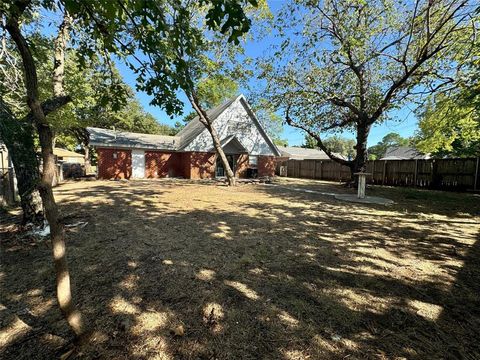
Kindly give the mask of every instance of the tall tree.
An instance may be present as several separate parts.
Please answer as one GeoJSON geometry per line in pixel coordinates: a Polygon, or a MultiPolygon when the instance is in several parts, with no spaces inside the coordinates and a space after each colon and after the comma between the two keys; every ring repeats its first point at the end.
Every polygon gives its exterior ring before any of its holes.
{"type": "Polygon", "coordinates": [[[60,220],[52,189],[52,184],[55,174],[55,161],[53,153],[53,134],[47,119],[47,115],[63,106],[70,101],[70,97],[65,94],[63,86],[65,51],[69,28],[71,24],[71,18],[65,13],[55,41],[53,58],[54,64],[52,77],[53,91],[53,97],[45,101],[40,101],[37,68],[37,64],[34,59],[29,43],[21,30],[22,18],[30,2],[26,1],[18,1],[10,6],[0,8],[2,15],[6,16],[6,22],[5,27],[15,44],[22,60],[25,81],[26,99],[30,111],[29,115],[38,133],[41,150],[43,169],[38,187],[50,229],[54,261],[56,271],[57,299],[61,310],[70,326],[77,336],[81,337],[84,333],[84,329],[81,314],[76,308],[71,296],[70,279],[66,256],[66,251],[64,227],[60,220]]]}
{"type": "Polygon", "coordinates": [[[419,118],[418,129],[414,138],[416,147],[423,152],[430,153],[435,156],[452,156],[457,157],[480,156],[480,43],[477,42],[464,70],[458,78],[456,86],[449,91],[440,93],[430,97],[427,103],[418,113],[419,118]]]}
{"type": "MultiPolygon", "coordinates": [[[[141,65],[137,67],[129,62],[138,73],[138,86],[155,94],[153,104],[161,105],[170,113],[181,112],[181,103],[176,96],[177,89],[192,89],[195,79],[190,76],[192,70],[183,56],[194,58],[199,55],[197,48],[203,44],[201,34],[190,25],[191,13],[183,4],[176,1],[148,2],[141,0],[129,2],[113,2],[109,0],[87,1],[74,0],[54,2],[49,0],[16,0],[8,3],[0,2],[0,15],[7,19],[3,26],[10,35],[22,60],[26,100],[29,110],[28,118],[35,127],[39,137],[43,166],[42,176],[38,186],[49,225],[57,278],[57,301],[68,323],[77,336],[81,337],[85,332],[81,315],[75,308],[70,289],[70,278],[67,264],[64,231],[51,186],[55,170],[53,150],[53,132],[47,116],[71,101],[71,97],[65,93],[63,81],[65,73],[65,49],[72,18],[81,36],[75,36],[75,44],[84,58],[92,58],[98,49],[103,53],[113,53],[137,59],[141,65]],[[40,96],[37,68],[38,64],[32,54],[33,39],[22,24],[26,16],[35,6],[62,13],[63,20],[55,40],[53,65],[53,97],[43,101],[40,96]],[[144,61],[136,55],[142,52],[148,62],[144,68],[144,61]]],[[[237,0],[203,0],[208,27],[226,34],[229,41],[234,41],[248,30],[250,22],[241,8],[247,1],[237,0]]],[[[197,103],[196,92],[189,91],[189,96],[197,103]]],[[[206,115],[199,109],[199,114],[206,115]]]]}
{"type": "Polygon", "coordinates": [[[469,37],[473,32],[471,19],[472,1],[444,0],[435,1],[417,0],[412,3],[401,1],[319,0],[306,2],[298,0],[290,3],[277,19],[279,35],[284,39],[274,56],[286,59],[273,66],[271,58],[264,62],[262,77],[268,81],[268,92],[273,102],[284,111],[287,123],[303,130],[318,141],[318,146],[334,160],[349,167],[352,173],[364,170],[367,158],[367,139],[372,126],[385,120],[391,111],[418,99],[423,94],[434,92],[452,82],[451,74],[459,63],[451,60],[473,43],[469,37]],[[344,160],[335,156],[322,141],[328,132],[350,130],[356,134],[356,157],[351,160],[344,160]]]}
{"type": "Polygon", "coordinates": [[[385,135],[382,140],[372,147],[368,148],[369,159],[374,160],[384,157],[388,148],[396,146],[408,146],[410,142],[410,139],[401,137],[398,133],[392,132],[385,135]]]}
{"type": "MultiPolygon", "coordinates": [[[[20,65],[21,60],[14,53],[12,44],[8,40],[4,31],[1,38],[0,61],[0,138],[5,144],[10,154],[15,171],[22,210],[22,225],[32,224],[40,227],[44,222],[43,208],[37,187],[40,177],[39,166],[35,148],[32,123],[26,118],[28,111],[23,99],[23,75],[20,65]]],[[[6,25],[6,19],[1,17],[2,24],[6,25]]]]}
{"type": "Polygon", "coordinates": [[[444,156],[463,157],[480,156],[480,109],[476,107],[474,101],[465,102],[458,98],[452,98],[443,94],[440,94],[427,104],[420,115],[419,124],[419,128],[414,139],[416,147],[421,151],[425,153],[430,153],[435,156],[443,157],[444,156]]]}

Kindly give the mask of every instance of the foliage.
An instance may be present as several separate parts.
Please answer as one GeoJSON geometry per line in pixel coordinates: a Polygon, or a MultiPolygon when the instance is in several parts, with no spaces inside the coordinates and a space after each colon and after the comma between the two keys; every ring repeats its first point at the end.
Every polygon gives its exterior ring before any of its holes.
{"type": "MultiPolygon", "coordinates": [[[[212,76],[208,76],[200,80],[197,85],[196,93],[202,107],[206,109],[211,109],[238,95],[239,87],[237,83],[226,75],[218,74],[213,74],[212,76]]],[[[183,117],[182,121],[186,124],[195,118],[198,114],[194,111],[192,111],[183,117]]]]}
{"type": "Polygon", "coordinates": [[[78,26],[83,36],[78,36],[73,40],[80,51],[87,58],[99,50],[122,56],[137,76],[137,87],[153,97],[152,104],[160,106],[170,115],[182,113],[183,104],[176,94],[180,90],[190,92],[206,72],[214,65],[205,54],[211,48],[204,34],[206,30],[214,30],[213,34],[221,33],[224,44],[238,43],[241,36],[249,30],[251,22],[245,14],[244,7],[248,5],[257,6],[257,0],[203,0],[199,2],[168,0],[159,2],[136,0],[127,3],[104,0],[95,1],[65,0],[64,4],[67,10],[76,17],[78,26]]]}
{"type": "Polygon", "coordinates": [[[277,18],[277,34],[281,41],[274,54],[260,64],[262,69],[261,78],[268,82],[267,92],[273,104],[282,110],[288,123],[306,131],[329,156],[357,171],[365,166],[367,141],[371,126],[385,120],[391,112],[404,104],[419,100],[422,94],[436,91],[452,82],[451,73],[463,62],[451,60],[463,58],[471,45],[472,28],[470,12],[472,3],[468,1],[448,0],[436,1],[418,0],[414,2],[398,1],[319,0],[315,1],[291,1],[277,18]],[[347,130],[357,133],[356,156],[352,161],[342,161],[329,152],[322,140],[325,134],[338,133],[347,130]]]}
{"type": "Polygon", "coordinates": [[[416,147],[423,152],[441,157],[446,156],[459,157],[480,156],[480,60],[478,56],[480,52],[480,47],[477,43],[477,48],[463,75],[458,82],[458,86],[450,92],[439,94],[430,98],[426,105],[419,114],[419,128],[415,137],[416,147]]]}
{"type": "Polygon", "coordinates": [[[214,75],[204,78],[198,83],[196,92],[202,106],[207,109],[213,108],[238,95],[239,87],[237,82],[226,76],[221,74],[214,74],[214,75]]]}
{"type": "Polygon", "coordinates": [[[282,146],[288,146],[288,140],[282,138],[283,128],[283,120],[281,116],[276,113],[274,108],[272,108],[271,104],[264,98],[258,98],[250,99],[249,103],[252,104],[252,109],[260,123],[265,130],[268,135],[275,145],[282,146]]]}
{"type": "Polygon", "coordinates": [[[316,139],[311,136],[305,133],[304,142],[302,145],[303,148],[307,148],[312,149],[318,148],[318,143],[316,139]]]}
{"type": "Polygon", "coordinates": [[[344,156],[348,159],[353,159],[355,156],[355,149],[354,147],[356,143],[355,140],[346,138],[336,135],[327,138],[323,141],[326,147],[330,149],[333,153],[340,154],[344,156]]]}
{"type": "Polygon", "coordinates": [[[419,121],[419,129],[415,137],[416,145],[421,152],[427,152],[440,157],[447,156],[459,157],[478,156],[480,153],[480,127],[478,110],[471,106],[459,104],[456,101],[444,96],[438,96],[426,106],[419,121]]]}
{"type": "MultiPolygon", "coordinates": [[[[65,86],[67,93],[75,94],[71,102],[49,116],[49,121],[55,136],[56,145],[73,150],[87,141],[85,130],[87,126],[110,128],[115,127],[122,130],[143,133],[172,135],[176,132],[171,126],[159,124],[153,116],[143,110],[132,89],[122,81],[120,74],[113,64],[106,65],[96,58],[84,63],[83,67],[78,66],[79,59],[76,51],[70,49],[67,53],[65,68],[66,75],[65,86]]],[[[20,60],[15,52],[11,52],[9,57],[2,58],[2,63],[9,63],[9,67],[2,67],[0,74],[0,87],[4,90],[3,97],[10,108],[14,109],[17,117],[25,116],[28,110],[23,98],[23,82],[20,65],[20,60]]],[[[34,49],[34,57],[38,64],[39,89],[41,99],[46,99],[53,96],[51,75],[53,69],[52,62],[46,60],[53,56],[53,40],[38,33],[32,34],[35,44],[34,49]]]]}
{"type": "Polygon", "coordinates": [[[397,133],[392,132],[385,135],[380,142],[373,146],[368,149],[369,159],[374,160],[384,157],[388,148],[394,146],[408,146],[411,140],[403,137],[397,133]]]}

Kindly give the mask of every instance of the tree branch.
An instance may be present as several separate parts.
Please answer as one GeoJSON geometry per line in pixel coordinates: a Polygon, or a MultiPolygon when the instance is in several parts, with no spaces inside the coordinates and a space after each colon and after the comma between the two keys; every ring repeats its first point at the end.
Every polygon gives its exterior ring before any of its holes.
{"type": "Polygon", "coordinates": [[[352,167],[354,163],[351,161],[345,160],[338,157],[327,148],[324,144],[319,135],[314,132],[309,128],[296,122],[291,118],[289,114],[291,106],[289,105],[286,110],[285,117],[286,122],[291,126],[301,129],[307,133],[317,141],[318,145],[327,155],[331,159],[345,166],[352,167]]]}
{"type": "MultiPolygon", "coordinates": [[[[68,103],[72,101],[72,99],[70,95],[63,95],[65,96],[54,97],[47,100],[41,103],[41,107],[44,114],[46,116],[51,113],[55,111],[68,103]]],[[[32,112],[29,112],[24,118],[25,121],[34,121],[34,116],[32,112]]]]}

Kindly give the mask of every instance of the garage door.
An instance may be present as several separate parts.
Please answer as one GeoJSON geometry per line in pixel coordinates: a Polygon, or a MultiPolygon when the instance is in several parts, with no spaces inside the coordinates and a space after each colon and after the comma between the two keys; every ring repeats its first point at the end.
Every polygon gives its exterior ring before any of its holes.
{"type": "Polygon", "coordinates": [[[132,177],[135,178],[144,178],[145,176],[145,152],[142,150],[132,150],[132,177]]]}

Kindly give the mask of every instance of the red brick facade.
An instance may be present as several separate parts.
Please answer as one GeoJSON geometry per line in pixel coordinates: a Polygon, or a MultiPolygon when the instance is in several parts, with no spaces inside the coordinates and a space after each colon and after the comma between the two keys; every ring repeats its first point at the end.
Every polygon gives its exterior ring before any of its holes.
{"type": "MultiPolygon", "coordinates": [[[[188,152],[182,153],[145,150],[145,178],[181,177],[191,179],[198,179],[211,178],[215,177],[216,157],[215,153],[195,152],[188,152]]],[[[131,151],[127,150],[104,148],[98,148],[98,177],[102,179],[129,179],[132,174],[132,158],[131,151]]],[[[258,176],[273,176],[275,172],[275,157],[271,156],[258,156],[258,176]]],[[[236,164],[235,169],[235,175],[240,178],[246,178],[249,164],[249,158],[248,154],[235,155],[236,164]]]]}
{"type": "Polygon", "coordinates": [[[185,177],[191,179],[196,179],[213,178],[215,174],[216,157],[214,153],[194,152],[187,153],[183,153],[184,157],[183,161],[185,170],[186,170],[185,177]]]}
{"type": "Polygon", "coordinates": [[[248,154],[242,154],[235,156],[236,164],[235,172],[235,176],[239,178],[246,178],[247,176],[247,171],[249,164],[249,158],[248,154]]]}
{"type": "Polygon", "coordinates": [[[185,177],[184,173],[184,169],[182,166],[182,157],[183,153],[168,152],[154,151],[145,151],[145,177],[148,178],[179,177],[185,177]]]}
{"type": "Polygon", "coordinates": [[[98,177],[101,179],[130,179],[132,172],[132,167],[131,150],[125,150],[105,148],[97,148],[98,162],[98,177]]]}
{"type": "Polygon", "coordinates": [[[276,165],[274,156],[259,156],[258,158],[258,162],[257,166],[258,170],[258,175],[259,177],[268,176],[273,177],[275,174],[275,167],[276,165]]]}

